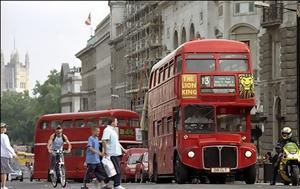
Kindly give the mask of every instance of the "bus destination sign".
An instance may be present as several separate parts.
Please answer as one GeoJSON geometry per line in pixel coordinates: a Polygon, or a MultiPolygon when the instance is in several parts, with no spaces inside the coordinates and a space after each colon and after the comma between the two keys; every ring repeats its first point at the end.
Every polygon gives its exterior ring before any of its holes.
{"type": "Polygon", "coordinates": [[[186,74],[182,75],[182,98],[197,98],[197,75],[189,74],[186,74]]]}
{"type": "Polygon", "coordinates": [[[214,76],[214,87],[235,87],[235,77],[233,76],[214,76]]]}

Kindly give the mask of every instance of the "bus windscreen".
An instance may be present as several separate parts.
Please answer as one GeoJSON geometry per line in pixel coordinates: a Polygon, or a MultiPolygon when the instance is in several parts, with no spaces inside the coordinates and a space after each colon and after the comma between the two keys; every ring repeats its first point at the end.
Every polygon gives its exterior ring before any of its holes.
{"type": "Polygon", "coordinates": [[[213,106],[199,105],[189,105],[184,108],[184,119],[185,130],[190,133],[210,133],[214,132],[215,128],[215,120],[214,115],[215,109],[213,106]]]}

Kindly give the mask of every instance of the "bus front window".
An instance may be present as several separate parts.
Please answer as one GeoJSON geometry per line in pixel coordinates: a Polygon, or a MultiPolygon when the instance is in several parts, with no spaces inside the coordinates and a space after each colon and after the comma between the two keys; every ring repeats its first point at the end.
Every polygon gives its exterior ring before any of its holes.
{"type": "Polygon", "coordinates": [[[235,114],[219,114],[221,115],[217,115],[217,128],[218,132],[245,132],[246,130],[246,117],[245,115],[235,114]]]}
{"type": "Polygon", "coordinates": [[[185,121],[184,119],[185,130],[190,133],[210,133],[214,132],[215,122],[214,114],[215,110],[213,106],[197,105],[189,105],[184,108],[185,121]]]}

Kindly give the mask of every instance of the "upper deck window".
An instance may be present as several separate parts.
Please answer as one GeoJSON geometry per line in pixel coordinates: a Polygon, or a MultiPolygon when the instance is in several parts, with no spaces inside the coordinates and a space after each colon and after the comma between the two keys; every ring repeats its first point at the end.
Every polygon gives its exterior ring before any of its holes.
{"type": "Polygon", "coordinates": [[[48,121],[45,121],[40,124],[40,128],[44,130],[46,129],[50,129],[50,126],[48,121]]]}
{"type": "Polygon", "coordinates": [[[64,128],[68,128],[72,127],[73,121],[71,120],[63,120],[62,127],[64,128]]]}
{"type": "Polygon", "coordinates": [[[51,128],[55,129],[58,125],[61,125],[61,121],[59,120],[52,120],[51,123],[51,128]]]}
{"type": "Polygon", "coordinates": [[[75,124],[75,127],[80,128],[85,127],[85,123],[83,119],[78,119],[76,120],[75,120],[74,124],[75,122],[74,126],[75,124]]]}
{"type": "Polygon", "coordinates": [[[248,69],[247,61],[245,60],[220,60],[220,71],[247,71],[248,69]]]}
{"type": "Polygon", "coordinates": [[[88,119],[87,124],[85,124],[89,127],[93,127],[98,125],[97,121],[98,122],[96,119],[88,119]]]}
{"type": "Polygon", "coordinates": [[[181,73],[182,69],[182,57],[180,54],[178,57],[177,55],[176,62],[176,73],[181,73]]]}
{"type": "Polygon", "coordinates": [[[248,70],[247,57],[245,54],[222,54],[221,53],[219,62],[220,66],[220,71],[246,71],[248,70]]]}
{"type": "Polygon", "coordinates": [[[129,122],[129,126],[134,127],[139,127],[139,120],[137,119],[130,119],[129,122]]]}
{"type": "Polygon", "coordinates": [[[215,71],[215,60],[213,54],[202,54],[196,53],[198,54],[186,54],[186,72],[210,72],[215,71]]]}
{"type": "Polygon", "coordinates": [[[215,60],[211,59],[210,60],[200,59],[187,59],[186,62],[186,72],[210,72],[215,71],[215,60]]]}

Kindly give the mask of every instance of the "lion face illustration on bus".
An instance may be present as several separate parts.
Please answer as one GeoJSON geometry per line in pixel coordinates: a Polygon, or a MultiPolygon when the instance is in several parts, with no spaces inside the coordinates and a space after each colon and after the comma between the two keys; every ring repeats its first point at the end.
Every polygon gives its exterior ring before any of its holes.
{"type": "Polygon", "coordinates": [[[254,91],[255,93],[254,86],[254,82],[253,75],[251,74],[240,74],[239,77],[239,94],[241,98],[249,98],[254,97],[254,91]]]}

